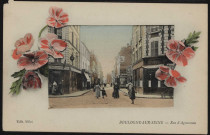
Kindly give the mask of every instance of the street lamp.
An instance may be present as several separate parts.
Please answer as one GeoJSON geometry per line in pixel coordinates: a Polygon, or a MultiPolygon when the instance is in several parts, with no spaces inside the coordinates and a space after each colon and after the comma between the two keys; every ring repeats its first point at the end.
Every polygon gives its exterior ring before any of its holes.
{"type": "Polygon", "coordinates": [[[73,65],[74,58],[73,51],[70,57],[71,62],[72,60],[72,67],[73,65]]]}

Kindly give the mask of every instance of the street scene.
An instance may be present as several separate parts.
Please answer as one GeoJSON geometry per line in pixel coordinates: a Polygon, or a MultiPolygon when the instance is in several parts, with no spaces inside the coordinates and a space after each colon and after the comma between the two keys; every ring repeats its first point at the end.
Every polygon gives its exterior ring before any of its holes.
{"type": "Polygon", "coordinates": [[[156,72],[160,66],[170,65],[172,63],[166,56],[167,47],[166,45],[169,40],[174,38],[174,25],[146,25],[124,26],[84,26],[68,25],[60,28],[55,28],[48,26],[48,33],[56,34],[59,39],[64,40],[67,46],[62,52],[60,52],[63,58],[56,58],[50,57],[48,66],[49,70],[49,80],[48,84],[49,100],[49,108],[62,108],[105,107],[173,107],[173,88],[165,85],[164,81],[158,80],[156,77],[156,72]]]}
{"type": "MultiPolygon", "coordinates": [[[[107,96],[101,97],[97,99],[95,96],[95,92],[92,90],[87,91],[83,92],[76,92],[75,94],[71,94],[64,96],[56,97],[51,96],[51,98],[49,98],[49,107],[50,109],[57,108],[99,108],[120,107],[168,107],[173,106],[173,99],[167,98],[169,99],[161,99],[161,97],[157,96],[156,97],[152,96],[144,96],[136,94],[137,96],[135,100],[134,99],[134,104],[131,104],[131,101],[128,96],[127,92],[120,91],[119,94],[119,98],[116,99],[112,97],[113,88],[111,87],[107,87],[106,90],[107,96]]],[[[126,91],[126,89],[122,89],[125,91],[126,91]]]]}

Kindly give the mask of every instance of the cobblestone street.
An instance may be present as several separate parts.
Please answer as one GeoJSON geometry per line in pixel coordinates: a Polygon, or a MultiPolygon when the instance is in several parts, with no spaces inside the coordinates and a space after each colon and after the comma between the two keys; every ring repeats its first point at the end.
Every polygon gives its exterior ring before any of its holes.
{"type": "Polygon", "coordinates": [[[55,108],[95,108],[102,107],[100,108],[119,107],[172,107],[173,105],[173,99],[162,99],[140,98],[136,98],[135,100],[135,104],[131,104],[131,101],[128,96],[126,96],[123,92],[119,91],[120,97],[119,99],[114,99],[112,96],[113,88],[111,87],[107,87],[105,88],[107,95],[108,96],[103,99],[101,96],[98,100],[95,96],[95,94],[91,89],[91,91],[81,96],[76,97],[72,97],[54,98],[49,98],[49,107],[50,109],[55,108]]]}

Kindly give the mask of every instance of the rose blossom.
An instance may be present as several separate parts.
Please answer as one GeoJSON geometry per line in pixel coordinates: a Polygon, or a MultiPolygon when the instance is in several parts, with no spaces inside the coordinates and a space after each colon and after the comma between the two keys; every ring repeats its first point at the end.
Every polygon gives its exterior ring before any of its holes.
{"type": "Polygon", "coordinates": [[[185,46],[181,41],[169,40],[169,42],[167,44],[168,52],[167,50],[166,55],[170,60],[178,65],[182,66],[186,66],[188,64],[188,60],[194,56],[195,54],[195,53],[192,49],[191,47],[185,47],[185,46]]]}
{"type": "Polygon", "coordinates": [[[173,70],[166,66],[160,66],[158,70],[156,72],[155,77],[159,80],[165,80],[165,85],[168,87],[175,87],[177,84],[177,82],[181,82],[182,83],[186,81],[186,79],[185,78],[181,76],[179,72],[175,70],[173,70]]]}

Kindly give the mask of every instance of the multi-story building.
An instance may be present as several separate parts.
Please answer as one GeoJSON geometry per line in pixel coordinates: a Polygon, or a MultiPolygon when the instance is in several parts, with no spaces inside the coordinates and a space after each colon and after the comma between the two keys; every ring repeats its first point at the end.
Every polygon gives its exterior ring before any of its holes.
{"type": "Polygon", "coordinates": [[[92,88],[95,84],[100,83],[101,83],[102,85],[103,81],[104,78],[102,69],[101,64],[96,56],[92,50],[90,53],[90,68],[91,78],[92,88]]]}
{"type": "Polygon", "coordinates": [[[85,44],[85,42],[84,44],[81,40],[80,43],[80,68],[82,71],[83,76],[82,81],[82,89],[86,89],[90,88],[91,79],[90,78],[90,52],[85,44]]]}
{"type": "Polygon", "coordinates": [[[48,27],[48,32],[51,33],[55,33],[58,37],[58,38],[63,40],[67,43],[67,47],[66,48],[62,53],[64,56],[64,58],[58,59],[54,59],[54,58],[50,56],[49,61],[49,92],[50,92],[53,81],[62,86],[63,93],[66,94],[71,93],[78,90],[81,90],[81,79],[80,60],[80,46],[79,37],[80,27],[78,26],[70,26],[68,25],[61,28],[58,28],[48,27]]]}
{"type": "Polygon", "coordinates": [[[114,84],[115,82],[115,73],[114,69],[111,73],[111,83],[114,84]]]}
{"type": "Polygon", "coordinates": [[[160,93],[166,90],[172,89],[173,92],[173,88],[168,88],[165,86],[163,81],[160,81],[155,78],[155,73],[158,68],[162,65],[166,65],[171,63],[167,58],[165,54],[167,49],[166,45],[168,41],[169,40],[174,38],[174,26],[170,25],[163,25],[159,26],[133,26],[132,43],[132,53],[133,75],[133,79],[134,87],[135,85],[137,90],[141,93],[148,94],[160,93]]]}
{"type": "Polygon", "coordinates": [[[131,64],[131,55],[132,51],[131,49],[131,45],[127,44],[127,46],[126,47],[122,47],[116,58],[115,65],[115,82],[119,83],[120,87],[126,87],[126,84],[131,80],[127,79],[130,78],[127,71],[129,66],[131,66],[132,62],[131,64]]]}
{"type": "Polygon", "coordinates": [[[111,84],[112,83],[112,79],[111,74],[107,74],[106,78],[106,82],[107,84],[111,84]]]}

